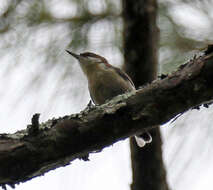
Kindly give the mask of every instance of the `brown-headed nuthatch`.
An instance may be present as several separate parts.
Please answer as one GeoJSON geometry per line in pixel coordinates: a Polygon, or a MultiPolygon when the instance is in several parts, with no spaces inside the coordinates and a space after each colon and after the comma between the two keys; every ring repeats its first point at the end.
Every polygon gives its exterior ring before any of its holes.
{"type": "MultiPolygon", "coordinates": [[[[70,51],[66,50],[66,51],[78,60],[80,64],[81,68],[86,76],[88,81],[88,86],[91,98],[96,105],[98,105],[102,104],[116,96],[124,93],[130,91],[135,90],[134,84],[133,83],[129,76],[124,72],[118,68],[111,65],[108,62],[105,58],[96,54],[88,52],[82,53],[80,55],[73,53],[70,51]]],[[[135,137],[137,144],[141,147],[145,146],[146,143],[151,143],[152,139],[151,135],[147,132],[135,137]]]]}

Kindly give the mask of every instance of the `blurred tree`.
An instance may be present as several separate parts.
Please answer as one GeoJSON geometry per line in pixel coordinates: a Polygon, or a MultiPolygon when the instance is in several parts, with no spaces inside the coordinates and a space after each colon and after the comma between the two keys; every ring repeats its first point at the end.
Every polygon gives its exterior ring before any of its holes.
{"type": "MultiPolygon", "coordinates": [[[[159,39],[157,26],[156,24],[157,8],[157,4],[155,0],[149,1],[135,1],[123,0],[124,29],[124,45],[125,69],[130,75],[137,88],[156,79],[157,71],[157,57],[158,39],[159,39]]],[[[162,190],[168,190],[168,185],[166,179],[166,172],[164,166],[162,155],[162,150],[161,148],[162,142],[159,128],[154,129],[150,132],[153,138],[153,142],[141,149],[137,146],[133,137],[130,141],[131,155],[133,174],[132,190],[140,190],[144,189],[155,190],[157,189],[162,190]]]]}

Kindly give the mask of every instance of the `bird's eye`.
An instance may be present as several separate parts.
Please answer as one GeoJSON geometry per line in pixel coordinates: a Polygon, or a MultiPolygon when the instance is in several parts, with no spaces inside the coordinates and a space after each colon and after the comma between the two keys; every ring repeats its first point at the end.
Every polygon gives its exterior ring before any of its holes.
{"type": "Polygon", "coordinates": [[[87,52],[79,54],[84,57],[89,57],[87,58],[91,57],[95,57],[91,55],[93,54],[89,52],[87,52]]]}

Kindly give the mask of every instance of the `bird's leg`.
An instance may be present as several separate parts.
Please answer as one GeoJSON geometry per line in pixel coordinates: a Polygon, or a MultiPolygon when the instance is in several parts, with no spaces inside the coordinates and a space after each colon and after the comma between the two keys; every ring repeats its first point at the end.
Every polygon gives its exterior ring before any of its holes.
{"type": "Polygon", "coordinates": [[[86,109],[90,110],[91,109],[95,107],[95,106],[92,101],[91,99],[87,105],[86,109]]]}

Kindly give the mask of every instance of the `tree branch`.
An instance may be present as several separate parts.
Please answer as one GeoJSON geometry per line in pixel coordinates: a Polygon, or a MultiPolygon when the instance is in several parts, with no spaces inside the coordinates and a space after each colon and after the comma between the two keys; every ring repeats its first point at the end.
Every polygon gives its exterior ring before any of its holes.
{"type": "Polygon", "coordinates": [[[162,124],[168,121],[178,114],[182,113],[189,109],[204,103],[208,103],[213,100],[213,85],[212,81],[213,75],[213,54],[209,54],[189,61],[187,64],[183,65],[175,72],[163,79],[155,81],[145,87],[133,92],[118,96],[104,105],[88,108],[78,114],[62,117],[64,118],[53,119],[41,124],[36,119],[36,124],[29,125],[27,130],[18,131],[14,134],[0,134],[0,185],[4,186],[6,184],[13,185],[20,182],[24,182],[34,177],[41,175],[53,169],[67,165],[73,160],[77,158],[88,160],[89,153],[100,151],[104,148],[118,141],[153,127],[151,126],[162,124]],[[33,131],[30,127],[34,127],[33,131]]]}

